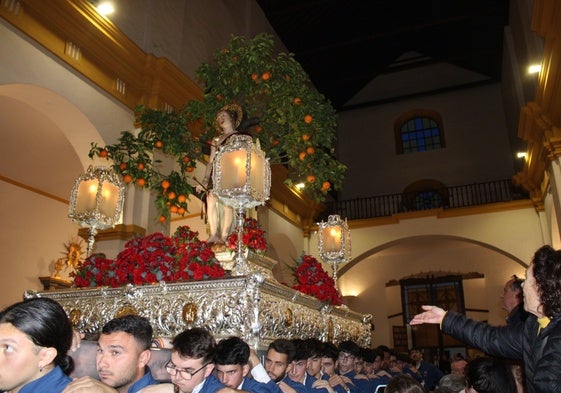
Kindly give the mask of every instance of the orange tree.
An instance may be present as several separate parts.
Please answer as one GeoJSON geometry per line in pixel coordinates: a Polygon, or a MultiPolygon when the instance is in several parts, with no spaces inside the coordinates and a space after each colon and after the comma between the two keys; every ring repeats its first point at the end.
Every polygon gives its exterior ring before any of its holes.
{"type": "Polygon", "coordinates": [[[251,39],[233,35],[226,47],[215,51],[213,62],[201,64],[196,73],[197,78],[204,86],[204,95],[202,101],[190,101],[179,111],[171,113],[140,107],[136,115],[142,131],[136,136],[127,132],[122,133],[118,144],[102,147],[93,145],[89,156],[98,155],[113,159],[116,169],[123,174],[125,181],[134,182],[138,186],[149,187],[160,192],[156,202],[164,220],[171,212],[176,213],[186,212],[186,202],[177,201],[179,195],[188,196],[193,190],[189,176],[213,137],[217,135],[214,123],[217,112],[226,104],[237,103],[244,109],[244,118],[239,129],[257,138],[272,164],[285,164],[288,168],[289,177],[286,181],[290,185],[301,182],[305,184],[304,192],[311,198],[319,202],[323,201],[328,191],[340,189],[346,168],[335,156],[333,147],[336,133],[336,114],[329,101],[314,88],[308,76],[291,53],[275,53],[273,37],[266,34],[260,34],[251,39]],[[153,154],[155,149],[174,158],[180,168],[169,173],[158,171],[158,163],[153,154]],[[202,131],[198,138],[192,136],[189,126],[199,122],[202,131]]]}

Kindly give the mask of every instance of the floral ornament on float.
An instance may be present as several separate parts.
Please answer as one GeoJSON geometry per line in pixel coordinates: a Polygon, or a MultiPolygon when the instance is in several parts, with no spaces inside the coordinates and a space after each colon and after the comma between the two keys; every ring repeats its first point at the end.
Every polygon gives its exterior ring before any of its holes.
{"type": "Polygon", "coordinates": [[[207,243],[198,239],[198,232],[191,231],[186,225],[178,228],[173,237],[169,237],[159,233],[155,233],[128,241],[125,245],[125,249],[119,253],[116,260],[107,259],[104,254],[94,254],[85,260],[73,274],[75,287],[86,287],[105,286],[116,287],[125,285],[130,283],[136,285],[155,283],[162,281],[167,282],[190,281],[225,277],[225,272],[207,243]]]}
{"type": "Polygon", "coordinates": [[[308,255],[302,255],[296,262],[296,266],[295,275],[296,283],[292,288],[306,294],[314,297],[321,301],[331,305],[343,305],[342,297],[336,287],[333,279],[323,268],[320,262],[312,256],[308,255]]]}
{"type": "MultiPolygon", "coordinates": [[[[265,237],[265,231],[260,226],[257,220],[253,218],[246,217],[244,221],[244,225],[242,238],[242,242],[245,247],[251,251],[261,255],[263,255],[267,248],[267,241],[265,237]]],[[[238,238],[237,230],[234,230],[229,236],[227,240],[227,245],[230,250],[236,251],[238,238]]]]}

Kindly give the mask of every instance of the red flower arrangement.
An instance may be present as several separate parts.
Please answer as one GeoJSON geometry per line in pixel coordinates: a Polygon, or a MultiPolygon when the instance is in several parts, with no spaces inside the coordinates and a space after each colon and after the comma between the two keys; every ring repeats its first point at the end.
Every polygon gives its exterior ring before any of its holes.
{"type": "Polygon", "coordinates": [[[320,262],[312,256],[308,255],[303,255],[296,261],[297,267],[295,273],[296,284],[292,288],[306,294],[314,297],[321,301],[331,305],[343,305],[342,297],[336,287],[333,279],[323,268],[320,262]]]}
{"type": "Polygon", "coordinates": [[[74,276],[74,283],[76,287],[108,286],[117,287],[130,283],[138,285],[163,281],[168,282],[199,280],[210,278],[221,278],[225,276],[225,272],[207,243],[198,239],[198,233],[190,230],[186,225],[178,228],[173,237],[168,237],[160,233],[155,233],[128,241],[125,245],[125,249],[119,253],[116,260],[107,259],[103,254],[94,254],[85,260],[72,275],[74,276]]]}
{"type": "MultiPolygon", "coordinates": [[[[242,243],[250,250],[259,254],[264,254],[267,248],[267,242],[265,236],[265,232],[259,225],[256,219],[246,217],[244,223],[244,228],[242,238],[242,243]]],[[[227,245],[230,250],[237,250],[237,245],[238,237],[236,229],[229,235],[227,245]]]]}

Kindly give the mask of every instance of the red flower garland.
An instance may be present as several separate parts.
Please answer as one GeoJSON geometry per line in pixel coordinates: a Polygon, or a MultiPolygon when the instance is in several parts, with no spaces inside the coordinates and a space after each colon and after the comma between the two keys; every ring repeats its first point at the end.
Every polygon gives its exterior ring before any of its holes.
{"type": "Polygon", "coordinates": [[[198,233],[190,230],[186,225],[178,228],[173,237],[168,237],[160,233],[155,233],[128,241],[125,245],[125,249],[119,253],[116,260],[107,259],[103,254],[95,254],[86,259],[73,274],[75,287],[111,286],[116,287],[130,283],[138,285],[163,281],[168,282],[199,280],[210,278],[221,278],[225,276],[225,272],[207,243],[198,239],[198,233]]]}
{"type": "MultiPolygon", "coordinates": [[[[265,232],[259,225],[256,219],[246,217],[244,223],[244,228],[242,238],[242,242],[248,249],[257,253],[264,253],[267,248],[267,242],[265,236],[265,232]]],[[[230,250],[237,250],[237,245],[238,237],[236,228],[229,236],[227,245],[230,250]]]]}
{"type": "Polygon", "coordinates": [[[308,255],[303,255],[297,262],[297,268],[295,272],[295,277],[297,282],[292,288],[306,294],[314,297],[321,301],[331,305],[343,305],[342,296],[336,288],[333,278],[324,270],[320,262],[312,256],[308,255]]]}

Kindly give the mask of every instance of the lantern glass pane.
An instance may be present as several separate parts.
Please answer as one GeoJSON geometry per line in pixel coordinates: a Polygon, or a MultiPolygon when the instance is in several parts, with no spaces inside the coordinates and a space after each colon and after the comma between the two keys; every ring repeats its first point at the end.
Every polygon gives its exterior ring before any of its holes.
{"type": "Polygon", "coordinates": [[[261,195],[265,194],[264,188],[265,178],[265,172],[264,174],[265,166],[265,158],[253,151],[251,153],[251,176],[250,181],[252,190],[254,190],[257,195],[261,195]]]}
{"type": "Polygon", "coordinates": [[[99,210],[102,215],[108,218],[113,218],[116,213],[119,193],[120,191],[118,187],[108,182],[103,182],[102,187],[99,204],[99,210]]]}
{"type": "Polygon", "coordinates": [[[246,150],[242,149],[233,151],[225,152],[220,156],[220,166],[222,171],[220,189],[226,189],[243,188],[246,182],[247,172],[246,168],[247,162],[247,157],[246,150]]]}
{"type": "Polygon", "coordinates": [[[78,214],[83,214],[95,211],[96,207],[96,199],[99,181],[96,179],[92,179],[90,180],[84,180],[80,182],[77,195],[75,212],[78,214]]]}

